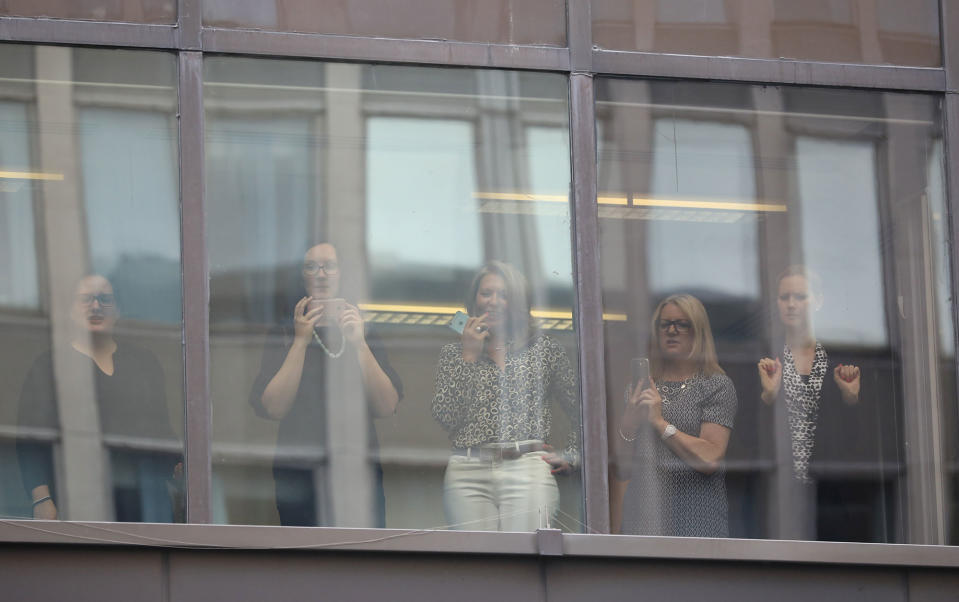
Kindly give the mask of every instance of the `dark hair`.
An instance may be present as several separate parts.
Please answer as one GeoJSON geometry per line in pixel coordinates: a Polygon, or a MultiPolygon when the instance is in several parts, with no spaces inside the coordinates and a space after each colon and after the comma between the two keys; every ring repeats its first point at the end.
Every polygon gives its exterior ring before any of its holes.
{"type": "Polygon", "coordinates": [[[524,334],[529,329],[530,323],[531,298],[529,282],[521,272],[510,264],[495,259],[486,263],[474,276],[465,304],[468,312],[471,316],[475,315],[476,297],[483,278],[489,275],[496,275],[503,279],[506,288],[507,304],[506,337],[511,338],[519,334],[524,334]]]}

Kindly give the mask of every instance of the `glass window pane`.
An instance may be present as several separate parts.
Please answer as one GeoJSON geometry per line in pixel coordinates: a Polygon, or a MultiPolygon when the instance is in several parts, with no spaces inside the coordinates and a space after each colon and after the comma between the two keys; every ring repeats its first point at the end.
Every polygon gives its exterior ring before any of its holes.
{"type": "Polygon", "coordinates": [[[184,519],[181,318],[175,71],[172,54],[22,45],[2,48],[6,59],[0,67],[0,228],[5,234],[0,245],[0,315],[5,333],[0,345],[4,361],[0,388],[0,511],[4,516],[88,520],[167,522],[184,519]]]}
{"type": "Polygon", "coordinates": [[[213,26],[345,35],[372,36],[407,39],[432,39],[507,44],[566,45],[566,6],[564,0],[525,0],[521,2],[501,0],[306,0],[204,0],[204,24],[213,26]]]}
{"type": "Polygon", "coordinates": [[[943,507],[954,503],[956,428],[954,346],[945,214],[939,98],[922,95],[722,84],[600,79],[597,96],[601,246],[612,471],[611,506],[615,527],[623,533],[909,543],[952,543],[955,529],[943,507]],[[630,396],[630,383],[642,380],[630,396]]]}
{"type": "Polygon", "coordinates": [[[575,532],[582,531],[580,408],[577,389],[570,232],[567,79],[553,74],[212,57],[205,62],[207,185],[210,221],[212,386],[214,401],[214,517],[226,523],[528,531],[547,524],[575,532]],[[475,504],[466,489],[473,478],[488,502],[475,504]],[[470,320],[464,336],[448,326],[461,320],[470,320]]]}
{"type": "Polygon", "coordinates": [[[39,17],[103,21],[118,21],[136,23],[167,24],[175,23],[177,18],[177,0],[0,0],[0,16],[39,17]]]}
{"type": "Polygon", "coordinates": [[[592,0],[593,41],[601,48],[713,56],[737,56],[755,58],[781,58],[833,62],[937,67],[942,65],[939,28],[939,2],[932,0],[768,0],[592,0]]]}

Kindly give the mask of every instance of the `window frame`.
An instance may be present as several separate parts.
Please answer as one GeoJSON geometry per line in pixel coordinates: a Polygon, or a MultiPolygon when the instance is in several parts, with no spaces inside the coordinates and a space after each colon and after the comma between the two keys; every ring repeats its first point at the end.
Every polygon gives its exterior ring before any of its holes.
{"type": "MultiPolygon", "coordinates": [[[[704,540],[695,538],[597,537],[544,530],[536,533],[482,533],[427,531],[398,532],[391,530],[211,525],[211,429],[209,283],[204,188],[203,56],[223,54],[558,72],[569,78],[572,240],[575,283],[574,317],[577,335],[580,392],[583,402],[584,484],[588,533],[609,533],[606,400],[597,196],[595,76],[663,77],[693,80],[718,80],[746,84],[799,85],[933,93],[943,99],[945,194],[951,243],[959,231],[959,211],[952,210],[951,198],[959,191],[959,75],[959,36],[959,8],[959,3],[939,0],[942,68],[928,68],[773,59],[757,59],[600,50],[592,46],[590,0],[567,0],[567,48],[428,40],[408,40],[202,27],[202,0],[177,0],[177,24],[160,25],[0,16],[0,42],[165,50],[178,55],[178,156],[181,217],[185,439],[188,481],[187,523],[170,525],[70,522],[3,521],[0,525],[0,541],[34,543],[96,543],[163,547],[189,545],[226,548],[328,548],[463,553],[553,554],[560,536],[560,555],[777,561],[853,564],[959,567],[959,546],[935,546],[753,540],[704,540]]],[[[952,297],[959,300],[959,245],[951,244],[949,252],[952,297]]],[[[959,323],[959,302],[951,307],[954,325],[959,323]]]]}

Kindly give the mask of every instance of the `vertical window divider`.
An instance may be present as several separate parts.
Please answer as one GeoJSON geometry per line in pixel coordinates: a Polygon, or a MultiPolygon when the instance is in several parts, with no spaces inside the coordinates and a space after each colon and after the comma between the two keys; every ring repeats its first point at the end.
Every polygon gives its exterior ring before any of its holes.
{"type": "Polygon", "coordinates": [[[606,401],[598,220],[594,79],[592,74],[575,72],[570,75],[570,116],[573,213],[573,239],[576,300],[575,326],[579,337],[579,367],[583,420],[583,462],[587,531],[591,533],[610,533],[606,401]]]}
{"type": "Polygon", "coordinates": [[[201,52],[185,51],[178,55],[178,128],[182,253],[184,397],[187,494],[187,521],[193,523],[211,523],[211,421],[209,322],[209,269],[206,250],[204,183],[204,126],[201,52]]]}
{"type": "Polygon", "coordinates": [[[183,50],[200,50],[202,45],[201,40],[202,14],[202,0],[177,0],[177,25],[176,38],[177,48],[183,50]]]}

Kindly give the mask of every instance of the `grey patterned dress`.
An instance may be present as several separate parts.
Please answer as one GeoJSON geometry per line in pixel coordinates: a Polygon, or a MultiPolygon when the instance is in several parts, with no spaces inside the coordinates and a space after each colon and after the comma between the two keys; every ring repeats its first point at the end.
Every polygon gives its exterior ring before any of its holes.
{"type": "MultiPolygon", "coordinates": [[[[648,424],[637,432],[632,462],[631,477],[624,499],[622,532],[626,534],[709,537],[728,537],[728,510],[723,468],[709,475],[698,472],[673,453],[648,424]]],[[[737,407],[737,397],[731,380],[725,375],[717,374],[693,379],[685,388],[675,392],[683,383],[663,382],[658,387],[664,399],[663,416],[681,432],[698,437],[702,422],[715,423],[732,429],[737,407]]]]}

